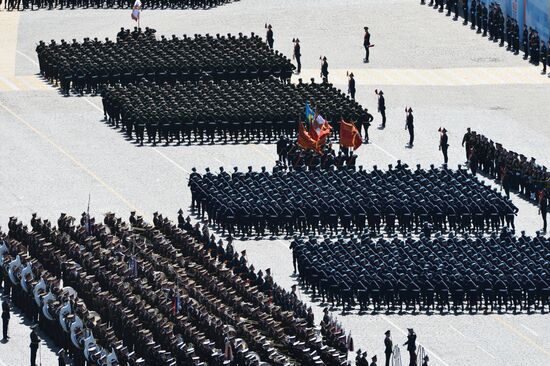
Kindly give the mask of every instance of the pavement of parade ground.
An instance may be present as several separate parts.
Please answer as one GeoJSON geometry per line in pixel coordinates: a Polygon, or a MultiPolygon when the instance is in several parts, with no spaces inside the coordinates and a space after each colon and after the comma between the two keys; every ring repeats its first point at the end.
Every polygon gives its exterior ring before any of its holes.
{"type": "MultiPolygon", "coordinates": [[[[413,167],[418,163],[441,165],[442,157],[438,149],[438,127],[443,126],[449,130],[451,168],[464,162],[464,150],[459,146],[466,127],[471,127],[510,148],[548,165],[550,134],[550,79],[539,74],[540,70],[439,13],[414,1],[396,0],[347,1],[311,0],[290,1],[244,0],[210,10],[159,10],[142,12],[142,26],[157,28],[157,35],[254,32],[264,35],[264,22],[274,26],[276,49],[291,56],[292,37],[299,37],[302,45],[303,78],[318,77],[319,55],[327,55],[331,79],[339,89],[346,90],[346,70],[354,71],[357,82],[357,100],[376,116],[370,131],[371,143],[360,148],[358,162],[369,169],[375,164],[383,168],[399,159],[413,167]],[[408,135],[404,128],[404,105],[414,108],[416,137],[414,149],[405,149],[408,135]],[[385,131],[377,130],[380,119],[376,112],[376,88],[383,89],[386,97],[388,122],[385,131]],[[363,64],[362,34],[364,25],[369,25],[372,36],[371,63],[363,64]]],[[[130,12],[123,10],[56,10],[18,13],[0,12],[0,46],[0,225],[6,230],[8,217],[14,215],[28,223],[32,211],[55,222],[61,211],[76,217],[84,210],[91,195],[91,214],[101,219],[104,212],[112,211],[126,218],[132,208],[149,220],[155,210],[175,220],[178,208],[189,209],[190,196],[186,183],[191,168],[219,168],[272,167],[276,158],[275,145],[247,144],[139,147],[125,140],[120,132],[103,123],[100,97],[64,97],[37,77],[38,68],[34,48],[39,40],[81,39],[86,36],[113,39],[121,26],[131,27],[130,12]]],[[[342,314],[335,308],[334,313],[354,338],[355,346],[383,358],[383,335],[390,328],[395,344],[404,342],[406,328],[414,328],[431,358],[430,365],[550,365],[550,317],[546,315],[373,315],[342,314]]],[[[258,269],[272,268],[276,282],[288,289],[294,283],[289,242],[283,239],[236,241],[237,250],[247,249],[248,259],[258,269]]],[[[15,314],[10,324],[11,339],[0,347],[0,366],[26,365],[29,355],[29,323],[15,314]]],[[[517,231],[524,230],[531,235],[542,226],[536,207],[514,195],[513,200],[520,210],[516,222],[517,231]]],[[[42,365],[54,365],[54,345],[42,347],[42,365]]],[[[316,301],[314,308],[317,322],[324,306],[316,301]]],[[[311,304],[308,294],[300,292],[301,299],[311,304]]]]}

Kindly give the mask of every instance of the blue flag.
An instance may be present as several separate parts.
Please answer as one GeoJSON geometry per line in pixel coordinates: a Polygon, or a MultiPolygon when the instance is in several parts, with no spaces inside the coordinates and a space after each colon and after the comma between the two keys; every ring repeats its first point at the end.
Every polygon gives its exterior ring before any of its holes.
{"type": "Polygon", "coordinates": [[[315,116],[314,112],[311,108],[308,102],[306,102],[305,115],[308,125],[311,125],[315,118],[315,116]]]}

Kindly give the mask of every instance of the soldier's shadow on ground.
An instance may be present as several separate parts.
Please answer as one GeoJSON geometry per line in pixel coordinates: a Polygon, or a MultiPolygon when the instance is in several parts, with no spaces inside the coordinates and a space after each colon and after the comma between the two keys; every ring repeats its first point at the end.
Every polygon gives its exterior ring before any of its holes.
{"type": "Polygon", "coordinates": [[[125,140],[137,147],[153,147],[157,148],[168,147],[191,146],[209,146],[220,145],[224,146],[229,145],[246,145],[275,144],[276,140],[273,139],[269,140],[250,140],[252,141],[228,139],[227,141],[216,139],[213,141],[192,141],[194,142],[184,141],[180,142],[176,141],[170,141],[168,144],[164,141],[158,141],[157,143],[149,142],[147,137],[144,140],[143,145],[138,142],[134,137],[130,137],[119,123],[119,126],[113,125],[106,119],[102,117],[99,121],[122,136],[125,140]]]}
{"type": "MultiPolygon", "coordinates": [[[[301,301],[306,300],[318,306],[327,308],[331,311],[339,311],[339,315],[344,316],[354,315],[363,316],[375,316],[379,315],[386,316],[396,316],[400,317],[411,316],[445,317],[452,316],[456,317],[463,316],[478,316],[501,315],[531,315],[524,311],[513,312],[513,310],[505,311],[500,311],[496,310],[486,313],[481,309],[471,312],[468,309],[455,311],[451,307],[451,311],[445,310],[442,312],[438,309],[423,310],[421,311],[417,309],[414,313],[411,309],[400,311],[398,307],[392,310],[383,308],[376,310],[371,306],[361,311],[356,304],[350,308],[343,309],[341,303],[338,307],[335,300],[333,305],[326,297],[324,302],[322,296],[318,293],[312,298],[313,290],[304,288],[299,282],[299,278],[298,274],[293,272],[289,277],[293,280],[294,284],[298,286],[298,296],[301,301]],[[305,294],[306,299],[300,297],[305,294]]],[[[533,312],[530,314],[540,314],[540,312],[533,312]]]]}

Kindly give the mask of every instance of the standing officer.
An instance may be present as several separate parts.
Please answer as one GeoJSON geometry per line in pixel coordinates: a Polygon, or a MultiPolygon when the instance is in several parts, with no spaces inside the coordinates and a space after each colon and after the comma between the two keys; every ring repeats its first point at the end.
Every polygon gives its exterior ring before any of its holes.
{"type": "Polygon", "coordinates": [[[411,148],[413,147],[414,139],[414,118],[412,113],[413,111],[411,107],[407,108],[405,108],[406,116],[406,121],[405,130],[408,130],[410,139],[409,140],[408,147],[411,148]]]}
{"type": "Polygon", "coordinates": [[[351,73],[347,76],[349,76],[348,85],[348,93],[350,94],[351,98],[351,99],[355,101],[355,95],[356,91],[355,84],[354,75],[355,74],[351,73]]]}
{"type": "Polygon", "coordinates": [[[385,128],[386,121],[386,117],[385,110],[386,110],[385,101],[383,94],[384,94],[382,90],[378,91],[376,88],[375,92],[378,96],[378,111],[381,115],[382,116],[382,120],[381,129],[385,128]]]}
{"type": "Polygon", "coordinates": [[[524,60],[526,60],[528,59],[529,51],[529,33],[526,25],[524,25],[522,36],[523,36],[522,41],[523,48],[524,52],[524,60]]]}
{"type": "Polygon", "coordinates": [[[294,39],[296,40],[293,39],[294,47],[293,58],[296,60],[297,68],[296,74],[300,74],[301,70],[301,61],[300,59],[301,57],[300,42],[298,38],[294,39]]]}
{"type": "Polygon", "coordinates": [[[37,351],[39,346],[40,340],[38,336],[35,331],[36,326],[38,325],[34,325],[30,328],[32,329],[30,336],[31,343],[30,344],[31,355],[30,356],[30,362],[31,366],[36,366],[36,359],[37,351]]]}
{"type": "Polygon", "coordinates": [[[326,56],[324,56],[323,58],[322,56],[321,70],[320,74],[323,80],[323,82],[328,83],[328,75],[329,73],[328,68],[328,64],[326,56]]]}
{"type": "Polygon", "coordinates": [[[447,131],[444,127],[439,129],[440,135],[440,139],[439,150],[442,151],[444,159],[444,164],[448,164],[448,157],[447,153],[448,149],[448,140],[447,131]]]}
{"type": "MultiPolygon", "coordinates": [[[[476,13],[477,5],[476,0],[472,0],[470,6],[470,15],[471,29],[474,30],[475,30],[476,26],[476,13]]],[[[463,0],[466,2],[467,4],[467,0],[463,0]]]]}
{"type": "Polygon", "coordinates": [[[393,343],[391,339],[391,333],[388,329],[385,333],[384,346],[385,344],[385,366],[389,366],[392,353],[393,353],[393,343]]]}
{"type": "Polygon", "coordinates": [[[274,40],[273,35],[273,33],[271,24],[267,25],[267,23],[265,27],[267,28],[266,37],[267,42],[270,49],[273,49],[274,40]]]}
{"type": "Polygon", "coordinates": [[[548,199],[546,190],[544,190],[540,193],[539,202],[539,213],[542,217],[543,223],[543,232],[547,232],[547,219],[548,199]]]}
{"type": "Polygon", "coordinates": [[[542,74],[546,74],[547,60],[547,49],[545,44],[544,41],[541,41],[540,54],[540,61],[541,61],[543,66],[542,73],[542,74]]]}
{"type": "Polygon", "coordinates": [[[407,342],[404,343],[403,346],[407,345],[407,350],[409,353],[410,357],[410,361],[409,366],[415,366],[417,365],[416,360],[417,360],[416,351],[416,340],[417,336],[412,328],[408,328],[407,342]]]}
{"type": "Polygon", "coordinates": [[[462,5],[464,20],[463,25],[467,25],[468,23],[468,0],[462,0],[462,5]]]}
{"type": "Polygon", "coordinates": [[[10,318],[10,307],[6,300],[5,299],[2,303],[2,311],[3,339],[5,342],[8,338],[8,326],[10,318]]]}
{"type": "Polygon", "coordinates": [[[364,36],[364,40],[365,56],[364,62],[367,63],[369,62],[370,36],[370,34],[368,30],[368,27],[365,26],[364,28],[365,32],[364,36]]]}
{"type": "Polygon", "coordinates": [[[467,162],[469,161],[471,148],[472,147],[471,140],[472,132],[471,134],[471,129],[469,126],[467,129],[467,132],[464,134],[462,142],[462,146],[465,147],[466,161],[467,162]]]}
{"type": "Polygon", "coordinates": [[[487,36],[488,26],[488,10],[485,4],[483,4],[482,11],[482,22],[483,32],[482,36],[485,37],[487,36]]]}

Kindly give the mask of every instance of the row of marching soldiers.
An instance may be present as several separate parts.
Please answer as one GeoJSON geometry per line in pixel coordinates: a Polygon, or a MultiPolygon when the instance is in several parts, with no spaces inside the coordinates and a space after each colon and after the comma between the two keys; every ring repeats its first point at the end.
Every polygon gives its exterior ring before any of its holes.
{"type": "MultiPolygon", "coordinates": [[[[8,10],[24,10],[28,9],[33,10],[46,9],[50,10],[55,9],[59,10],[80,8],[84,9],[93,8],[119,8],[129,9],[135,2],[132,0],[22,0],[5,0],[4,8],[8,10]]],[[[190,8],[194,9],[199,8],[205,9],[229,3],[234,0],[142,0],[142,9],[171,8],[171,9],[178,8],[185,9],[190,8]]],[[[2,4],[2,0],[0,0],[0,7],[2,4]]]]}
{"type": "MultiPolygon", "coordinates": [[[[463,24],[467,25],[469,20],[473,31],[477,29],[477,34],[481,34],[490,41],[498,43],[501,48],[507,43],[506,49],[517,55],[523,49],[525,60],[530,59],[530,63],[537,66],[542,62],[542,74],[546,76],[547,70],[547,64],[550,59],[550,49],[540,37],[537,29],[524,25],[520,35],[520,28],[517,20],[512,18],[508,15],[504,16],[503,11],[499,4],[494,2],[490,3],[488,8],[485,3],[480,0],[471,0],[469,5],[467,0],[435,0],[431,0],[429,5],[443,13],[446,2],[447,16],[451,16],[451,12],[455,12],[453,20],[458,20],[460,14],[459,9],[460,6],[464,20],[463,24]]],[[[421,4],[425,4],[425,0],[421,0],[421,4]]],[[[550,38],[548,42],[550,46],[550,38]]]]}

